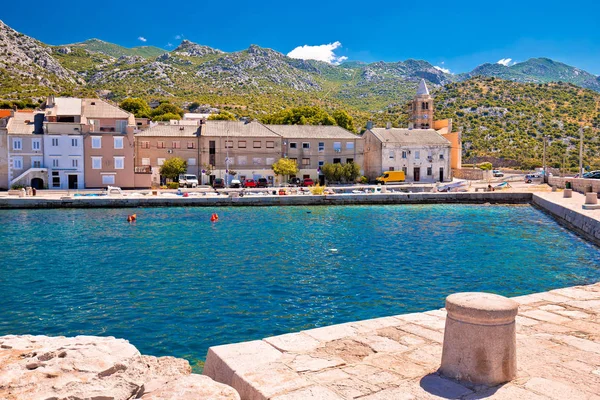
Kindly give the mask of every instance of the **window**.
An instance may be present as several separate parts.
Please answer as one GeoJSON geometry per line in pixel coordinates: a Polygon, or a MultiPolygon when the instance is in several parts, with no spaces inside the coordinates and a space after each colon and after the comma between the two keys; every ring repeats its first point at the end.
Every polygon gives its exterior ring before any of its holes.
{"type": "Polygon", "coordinates": [[[254,157],[253,160],[253,165],[261,165],[263,163],[263,159],[260,157],[254,157]]]}
{"type": "Polygon", "coordinates": [[[297,163],[297,158],[290,158],[290,160],[294,162],[296,165],[297,163]]]}
{"type": "Polygon", "coordinates": [[[415,151],[415,159],[420,159],[420,151],[416,150],[418,151],[415,151]]]}
{"type": "Polygon", "coordinates": [[[407,158],[407,151],[402,151],[402,158],[405,159],[407,158]]]}
{"type": "Polygon", "coordinates": [[[120,157],[114,157],[114,168],[117,169],[124,169],[124,157],[118,156],[120,157]]]}
{"type": "Polygon", "coordinates": [[[128,120],[117,120],[116,123],[116,131],[122,133],[126,133],[127,121],[128,120]]]}
{"type": "Polygon", "coordinates": [[[52,160],[52,165],[54,168],[58,168],[59,166],[59,159],[56,158],[52,160]]]}
{"type": "Polygon", "coordinates": [[[59,172],[52,172],[52,187],[59,187],[61,186],[59,172]]]}
{"type": "Polygon", "coordinates": [[[150,166],[150,158],[142,158],[142,165],[145,166],[150,166]]]}
{"type": "Polygon", "coordinates": [[[439,154],[439,159],[442,160],[444,159],[444,155],[443,154],[439,154]]]}
{"type": "Polygon", "coordinates": [[[247,156],[238,156],[238,165],[247,165],[247,156]]]}
{"type": "Polygon", "coordinates": [[[266,158],[266,165],[268,166],[272,166],[274,164],[275,160],[274,158],[268,158],[270,157],[266,158]]]}
{"type": "Polygon", "coordinates": [[[92,157],[92,169],[101,169],[102,165],[102,157],[92,157]]]}
{"type": "Polygon", "coordinates": [[[335,152],[341,152],[341,142],[334,142],[333,144],[333,148],[335,152]]]}
{"type": "Polygon", "coordinates": [[[427,167],[427,176],[431,176],[432,174],[432,167],[427,167]]]}
{"type": "Polygon", "coordinates": [[[187,148],[190,149],[194,149],[195,147],[195,142],[191,141],[187,142],[187,148]]]}
{"type": "Polygon", "coordinates": [[[166,159],[164,158],[158,158],[157,161],[158,166],[162,166],[164,163],[166,159]]]}
{"type": "Polygon", "coordinates": [[[123,137],[114,137],[114,149],[123,149],[123,137]]]}
{"type": "Polygon", "coordinates": [[[262,146],[262,142],[260,141],[254,141],[253,144],[253,148],[261,148],[262,146]]]}
{"type": "Polygon", "coordinates": [[[13,138],[12,144],[13,146],[13,150],[22,150],[22,139],[20,138],[13,138]]]}
{"type": "Polygon", "coordinates": [[[389,159],[395,159],[395,153],[392,149],[390,152],[389,150],[389,159]]]}
{"type": "Polygon", "coordinates": [[[353,150],[354,148],[354,142],[346,142],[346,149],[349,150],[353,150]]]}
{"type": "Polygon", "coordinates": [[[292,149],[297,149],[297,143],[295,142],[290,142],[289,146],[291,150],[292,149]]]}
{"type": "Polygon", "coordinates": [[[334,158],[333,161],[334,164],[340,164],[341,162],[341,158],[334,158]]]}
{"type": "Polygon", "coordinates": [[[175,149],[179,149],[181,148],[180,141],[173,141],[172,144],[172,148],[175,149]]]}
{"type": "Polygon", "coordinates": [[[310,158],[303,158],[302,161],[302,165],[305,166],[310,166],[310,158]]]}
{"type": "Polygon", "coordinates": [[[389,171],[394,171],[395,170],[394,167],[389,167],[389,171]]]}
{"type": "Polygon", "coordinates": [[[13,168],[18,170],[23,169],[23,158],[21,157],[13,157],[13,168]]]}
{"type": "Polygon", "coordinates": [[[266,144],[266,148],[274,148],[275,146],[275,145],[274,141],[267,141],[266,144]]]}
{"type": "Polygon", "coordinates": [[[323,142],[319,142],[318,145],[318,151],[320,152],[324,152],[325,148],[325,143],[323,142]]]}
{"type": "MultiPolygon", "coordinates": [[[[57,138],[52,138],[51,140],[51,144],[53,147],[57,147],[59,144],[59,139],[57,138]]],[[[60,187],[60,184],[59,185],[60,187]]]]}
{"type": "Polygon", "coordinates": [[[160,149],[164,149],[165,147],[165,142],[163,141],[158,141],[157,144],[157,148],[160,149]]]}
{"type": "Polygon", "coordinates": [[[32,139],[32,150],[41,150],[41,140],[39,139],[32,139]]]}
{"type": "Polygon", "coordinates": [[[92,137],[92,148],[95,149],[100,149],[101,147],[101,137],[95,136],[97,137],[92,137]]]}
{"type": "Polygon", "coordinates": [[[39,160],[33,160],[33,168],[41,168],[41,161],[39,160]]]}
{"type": "Polygon", "coordinates": [[[308,142],[303,142],[302,144],[302,148],[305,149],[310,149],[310,143],[308,142]]]}
{"type": "Polygon", "coordinates": [[[107,185],[111,185],[115,183],[115,176],[111,174],[112,175],[102,175],[102,183],[107,185]]]}
{"type": "Polygon", "coordinates": [[[238,141],[238,148],[246,148],[246,142],[245,140],[243,141],[238,141]]]}
{"type": "Polygon", "coordinates": [[[318,164],[319,167],[322,167],[324,165],[324,161],[319,161],[318,164]]]}
{"type": "Polygon", "coordinates": [[[72,138],[71,141],[71,146],[74,147],[78,147],[78,138],[72,138]]]}
{"type": "Polygon", "coordinates": [[[149,149],[150,147],[150,142],[148,141],[142,141],[141,144],[141,148],[144,149],[149,149]]]}
{"type": "Polygon", "coordinates": [[[347,158],[346,161],[347,164],[352,164],[354,161],[354,159],[352,158],[347,158]]]}
{"type": "Polygon", "coordinates": [[[233,148],[233,141],[229,140],[226,140],[225,143],[225,148],[233,148]]]}
{"type": "Polygon", "coordinates": [[[74,159],[70,160],[72,161],[72,167],[74,168],[78,168],[78,159],[74,159]]]}

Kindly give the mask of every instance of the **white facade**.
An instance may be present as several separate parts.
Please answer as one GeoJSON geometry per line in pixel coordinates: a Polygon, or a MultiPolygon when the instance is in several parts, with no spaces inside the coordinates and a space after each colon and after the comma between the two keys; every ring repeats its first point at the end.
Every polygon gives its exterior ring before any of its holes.
{"type": "Polygon", "coordinates": [[[44,143],[44,164],[48,171],[48,189],[80,189],[84,188],[84,155],[83,136],[80,134],[59,134],[47,133],[43,135],[44,143]]]}
{"type": "Polygon", "coordinates": [[[450,155],[450,147],[446,145],[445,146],[427,145],[403,145],[399,143],[384,143],[382,151],[382,173],[385,171],[404,171],[407,182],[424,182],[428,183],[448,181],[451,173],[449,165],[450,155]]]}

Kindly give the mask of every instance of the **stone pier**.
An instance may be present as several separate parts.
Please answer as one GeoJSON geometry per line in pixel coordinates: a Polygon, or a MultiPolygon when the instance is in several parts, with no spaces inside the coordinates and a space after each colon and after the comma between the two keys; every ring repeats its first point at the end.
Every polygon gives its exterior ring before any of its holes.
{"type": "Polygon", "coordinates": [[[600,284],[560,289],[513,298],[520,306],[516,319],[517,369],[516,378],[509,383],[492,387],[447,379],[439,374],[446,313],[445,309],[380,318],[325,327],[247,342],[209,348],[204,373],[215,380],[230,385],[238,391],[242,399],[307,400],[311,399],[328,400],[353,399],[369,400],[436,399],[511,399],[600,400],[600,284]]]}

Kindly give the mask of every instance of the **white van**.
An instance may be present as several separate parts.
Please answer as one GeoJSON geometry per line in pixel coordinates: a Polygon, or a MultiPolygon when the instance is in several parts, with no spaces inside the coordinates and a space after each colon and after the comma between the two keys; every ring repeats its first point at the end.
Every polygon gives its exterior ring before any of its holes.
{"type": "Polygon", "coordinates": [[[183,187],[187,188],[190,187],[195,188],[197,187],[199,183],[197,178],[195,175],[187,174],[183,174],[179,175],[179,188],[183,187]]]}

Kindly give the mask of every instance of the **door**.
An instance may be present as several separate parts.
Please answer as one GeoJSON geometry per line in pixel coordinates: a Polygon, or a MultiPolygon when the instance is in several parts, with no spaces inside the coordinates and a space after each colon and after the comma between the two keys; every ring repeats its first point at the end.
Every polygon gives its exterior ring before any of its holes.
{"type": "Polygon", "coordinates": [[[414,171],[413,177],[414,175],[414,180],[415,182],[419,182],[420,180],[420,167],[415,167],[413,173],[414,171]]]}
{"type": "Polygon", "coordinates": [[[444,181],[444,169],[445,168],[441,167],[439,169],[439,181],[442,182],[444,181]]]}
{"type": "Polygon", "coordinates": [[[68,175],[68,188],[71,189],[77,189],[78,187],[78,176],[76,175],[68,175]]]}
{"type": "Polygon", "coordinates": [[[43,189],[44,185],[44,181],[40,178],[33,178],[31,181],[31,187],[37,189],[43,189]]]}

